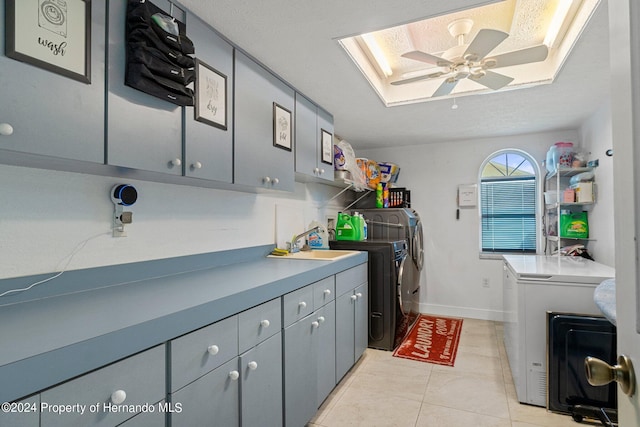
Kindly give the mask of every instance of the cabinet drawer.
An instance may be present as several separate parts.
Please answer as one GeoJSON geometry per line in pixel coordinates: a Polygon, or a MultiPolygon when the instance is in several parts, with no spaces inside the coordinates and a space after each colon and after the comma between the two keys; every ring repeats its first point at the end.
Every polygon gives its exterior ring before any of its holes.
{"type": "Polygon", "coordinates": [[[261,342],[279,332],[282,326],[281,303],[281,299],[277,298],[250,309],[243,312],[238,315],[239,323],[239,353],[242,353],[261,342]]]}
{"type": "Polygon", "coordinates": [[[348,291],[367,281],[367,276],[368,272],[367,263],[365,263],[339,273],[336,276],[336,294],[339,296],[348,291]]]}
{"type": "Polygon", "coordinates": [[[309,285],[287,294],[283,296],[283,317],[284,327],[286,327],[298,320],[303,318],[313,312],[314,309],[313,304],[313,286],[309,285]]]}
{"type": "Polygon", "coordinates": [[[176,391],[238,355],[238,316],[233,316],[171,341],[171,392],[176,391]]]}
{"type": "Polygon", "coordinates": [[[105,426],[114,426],[134,416],[136,412],[115,409],[110,411],[109,407],[116,407],[112,400],[116,391],[125,391],[119,395],[125,397],[120,408],[155,403],[165,399],[165,346],[161,345],[57,386],[41,393],[41,400],[49,405],[78,405],[75,410],[64,414],[58,414],[44,409],[41,413],[41,425],[49,427],[62,426],[66,427],[105,426]],[[93,405],[100,405],[96,410],[89,410],[93,405]],[[84,404],[84,414],[79,412],[84,404]]]}
{"type": "Polygon", "coordinates": [[[335,300],[335,276],[330,276],[313,284],[314,300],[314,309],[318,309],[326,304],[331,301],[335,300]]]}

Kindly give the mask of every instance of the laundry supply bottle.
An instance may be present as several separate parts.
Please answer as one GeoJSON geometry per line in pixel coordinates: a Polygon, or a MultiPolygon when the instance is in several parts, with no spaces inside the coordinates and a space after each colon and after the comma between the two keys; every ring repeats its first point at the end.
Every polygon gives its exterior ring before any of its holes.
{"type": "Polygon", "coordinates": [[[336,240],[355,240],[355,231],[352,223],[352,219],[350,215],[343,213],[338,213],[336,225],[336,240]]]}
{"type": "Polygon", "coordinates": [[[383,194],[383,190],[382,183],[378,183],[376,189],[376,208],[382,208],[384,207],[383,194]]]}
{"type": "Polygon", "coordinates": [[[308,229],[318,227],[318,230],[311,233],[307,236],[307,245],[312,249],[329,249],[328,240],[328,233],[326,227],[318,221],[314,220],[309,225],[308,229]]]}
{"type": "Polygon", "coordinates": [[[361,240],[367,240],[368,238],[368,226],[366,220],[363,215],[364,214],[360,214],[363,226],[363,239],[361,240]]]}
{"type": "Polygon", "coordinates": [[[352,217],[351,217],[354,230],[354,240],[358,241],[363,240],[363,226],[360,214],[356,211],[352,217]]]}
{"type": "Polygon", "coordinates": [[[384,183],[386,184],[383,184],[383,206],[384,208],[388,208],[389,206],[389,191],[388,184],[384,183]]]}

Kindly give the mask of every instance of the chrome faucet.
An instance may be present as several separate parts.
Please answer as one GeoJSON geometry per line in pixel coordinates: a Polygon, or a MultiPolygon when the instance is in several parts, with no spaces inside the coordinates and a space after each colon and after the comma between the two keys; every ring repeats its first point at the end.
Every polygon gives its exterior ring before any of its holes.
{"type": "Polygon", "coordinates": [[[298,240],[314,232],[319,231],[320,227],[316,226],[300,234],[293,237],[291,242],[287,242],[287,250],[291,253],[295,253],[301,250],[308,250],[308,246],[306,244],[301,247],[298,246],[298,240]]]}

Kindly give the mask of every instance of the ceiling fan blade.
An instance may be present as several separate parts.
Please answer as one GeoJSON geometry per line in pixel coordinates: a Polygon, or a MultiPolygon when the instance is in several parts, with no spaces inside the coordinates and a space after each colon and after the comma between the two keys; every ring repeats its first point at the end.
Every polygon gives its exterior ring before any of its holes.
{"type": "Polygon", "coordinates": [[[450,94],[457,84],[458,82],[459,81],[452,78],[450,78],[445,80],[432,95],[431,97],[433,98],[450,94]]]}
{"type": "Polygon", "coordinates": [[[507,53],[490,58],[496,61],[496,65],[490,68],[510,67],[510,66],[543,61],[547,58],[548,52],[548,48],[546,44],[507,53]]]}
{"type": "Polygon", "coordinates": [[[467,48],[465,52],[462,56],[465,58],[465,56],[470,54],[476,56],[473,60],[477,61],[482,59],[500,44],[504,40],[508,37],[508,33],[497,30],[489,29],[480,29],[476,36],[467,48]]]}
{"type": "Polygon", "coordinates": [[[390,82],[391,85],[401,85],[411,83],[418,81],[425,80],[440,77],[448,73],[442,72],[437,72],[435,73],[434,73],[418,76],[396,81],[390,82]]]}
{"type": "Polygon", "coordinates": [[[452,62],[440,57],[433,55],[420,51],[411,51],[401,55],[402,57],[423,62],[439,66],[447,66],[453,64],[452,62]]]}
{"type": "Polygon", "coordinates": [[[512,82],[515,78],[510,77],[497,73],[489,71],[485,71],[484,75],[478,77],[470,76],[470,79],[487,87],[494,90],[498,90],[512,82]]]}

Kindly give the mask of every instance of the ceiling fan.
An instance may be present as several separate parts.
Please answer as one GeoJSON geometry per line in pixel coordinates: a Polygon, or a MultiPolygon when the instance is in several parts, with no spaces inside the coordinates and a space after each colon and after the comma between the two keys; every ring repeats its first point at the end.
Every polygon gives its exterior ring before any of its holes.
{"type": "Polygon", "coordinates": [[[405,53],[402,57],[435,65],[445,70],[391,82],[392,85],[401,85],[429,79],[445,78],[443,82],[433,94],[432,98],[450,94],[460,80],[467,78],[493,90],[497,90],[511,83],[514,79],[508,76],[491,71],[492,69],[542,61],[546,59],[548,52],[547,45],[541,45],[486,58],[498,45],[508,37],[508,33],[502,31],[490,29],[481,29],[469,44],[464,44],[464,38],[471,30],[474,22],[470,19],[460,19],[450,23],[448,27],[449,33],[458,40],[458,45],[451,48],[444,52],[441,57],[420,51],[413,51],[405,53]]]}

